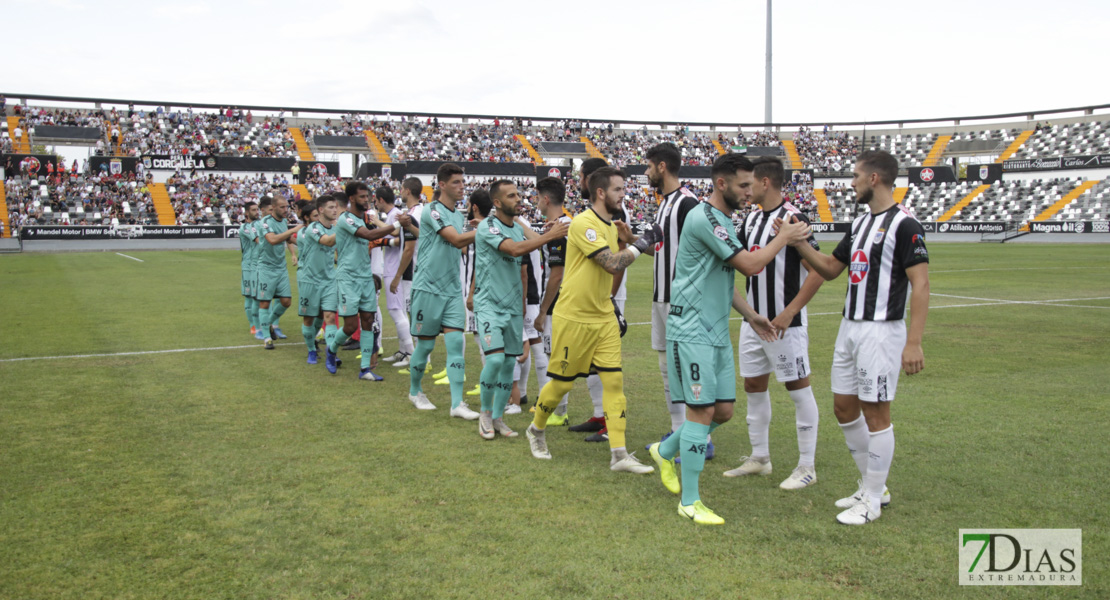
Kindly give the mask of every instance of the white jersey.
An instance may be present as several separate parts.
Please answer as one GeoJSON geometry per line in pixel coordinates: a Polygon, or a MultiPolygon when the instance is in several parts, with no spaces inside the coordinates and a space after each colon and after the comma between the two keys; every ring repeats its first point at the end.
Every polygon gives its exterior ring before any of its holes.
{"type": "MultiPolygon", "coordinates": [[[[423,204],[418,204],[411,208],[408,213],[412,220],[412,225],[419,230],[422,214],[423,204]]],[[[411,263],[414,273],[416,269],[419,244],[415,244],[411,263]]]]}
{"type": "MultiPolygon", "coordinates": [[[[382,252],[384,267],[384,271],[387,276],[392,277],[397,271],[400,264],[403,245],[398,241],[397,246],[387,245],[382,247],[382,252]]],[[[398,219],[402,213],[398,208],[394,207],[385,215],[384,222],[389,226],[394,226],[398,219]]],[[[399,240],[399,235],[391,235],[386,238],[392,240],[399,240]]]]}

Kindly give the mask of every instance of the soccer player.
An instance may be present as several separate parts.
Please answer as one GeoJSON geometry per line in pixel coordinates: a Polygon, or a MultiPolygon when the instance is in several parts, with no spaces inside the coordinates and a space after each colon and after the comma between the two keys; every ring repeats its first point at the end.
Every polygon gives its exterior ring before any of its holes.
{"type": "MultiPolygon", "coordinates": [[[[398,286],[392,285],[395,279],[404,275],[400,265],[406,244],[405,238],[411,234],[405,230],[390,236],[387,244],[382,247],[383,263],[383,286],[386,290],[386,306],[397,332],[399,349],[393,361],[395,367],[403,368],[408,365],[408,357],[413,353],[413,344],[407,310],[405,292],[398,286]]],[[[403,213],[395,204],[395,196],[391,188],[381,186],[374,191],[376,209],[386,215],[384,221],[388,227],[392,227],[403,213]]]]}
{"type": "Polygon", "coordinates": [[[445,163],[436,171],[441,195],[422,210],[416,272],[414,278],[411,310],[412,316],[411,333],[418,338],[410,362],[410,401],[420,410],[435,410],[434,406],[423,393],[422,382],[428,358],[435,345],[436,336],[443,332],[447,353],[447,368],[451,394],[451,416],[473,421],[479,415],[463,405],[463,389],[465,378],[465,368],[463,331],[466,317],[460,274],[461,250],[474,241],[475,231],[464,232],[465,218],[459,206],[464,194],[463,169],[453,163],[445,163]]]}
{"type": "MultiPolygon", "coordinates": [[[[566,237],[550,241],[542,248],[545,267],[545,280],[538,313],[533,324],[534,329],[542,335],[542,346],[531,346],[531,351],[536,357],[537,376],[542,366],[544,376],[538,389],[542,390],[547,381],[546,372],[549,364],[551,352],[552,312],[557,301],[564,271],[566,248],[566,237]]],[[[566,186],[559,178],[547,177],[537,182],[536,189],[538,197],[537,206],[548,222],[559,222],[568,224],[572,221],[566,214],[563,204],[566,196],[566,186]]],[[[553,414],[549,417],[547,425],[567,425],[567,407],[568,397],[564,395],[553,414]]],[[[598,431],[604,427],[603,409],[598,403],[594,408],[592,422],[598,426],[590,431],[598,431]]]]}
{"type": "Polygon", "coordinates": [[[922,342],[929,301],[928,257],[923,228],[913,215],[893,199],[893,188],[898,169],[897,159],[883,151],[865,151],[857,157],[852,182],[858,204],[867,204],[870,211],[854,219],[851,228],[829,257],[804,244],[798,246],[803,258],[826,280],[836,279],[846,268],[850,269],[842,320],[835,344],[831,381],[835,414],[862,477],[857,492],[836,502],[836,506],[844,510],[836,517],[841,524],[862,525],[880,518],[882,506],[891,502],[886,484],[892,461],[895,443],[889,408],[895,397],[900,369],[910,376],[924,369],[922,342]],[[908,292],[911,315],[908,335],[904,319],[908,292]]]}
{"type": "Polygon", "coordinates": [[[601,167],[590,176],[588,182],[592,206],[573,219],[567,235],[567,259],[560,299],[553,316],[553,354],[548,373],[549,382],[541,391],[533,422],[527,430],[531,453],[537,459],[550,459],[544,432],[548,419],[564,395],[572,389],[574,380],[594,370],[599,374],[604,390],[603,400],[611,453],[610,470],[637,473],[653,472],[653,468],[638,461],[626,448],[625,432],[627,415],[621,368],[621,339],[611,295],[613,274],[624,270],[641,254],[659,240],[662,231],[654,224],[639,238],[634,237],[627,224],[611,218],[619,210],[625,187],[625,173],[610,167],[601,167]],[[618,252],[618,237],[632,245],[618,252]]]}
{"type": "MultiPolygon", "coordinates": [[[[772,470],[769,453],[769,428],[772,410],[768,389],[770,373],[774,371],[777,381],[784,384],[796,408],[796,425],[799,456],[797,466],[779,488],[788,490],[801,489],[817,482],[814,461],[818,424],[818,408],[810,385],[806,304],[814,297],[824,280],[809,273],[811,269],[794,247],[783,247],[763,270],[747,279],[747,302],[756,312],[771,320],[780,336],[773,342],[764,342],[749,323],[742,323],[737,352],[747,400],[747,422],[752,451],[739,467],[725,472],[726,477],[770,474],[772,470]]],[[[741,247],[750,252],[767,247],[775,235],[773,224],[776,219],[810,222],[796,207],[783,199],[781,191],[785,173],[782,162],[773,156],[755,161],[752,200],[762,208],[746,216],[738,235],[741,247]]],[[[819,250],[817,240],[810,236],[807,243],[819,250]]]]}
{"type": "Polygon", "coordinates": [[[527,277],[520,259],[545,244],[565,236],[569,226],[559,222],[544,234],[525,241],[524,224],[515,222],[521,197],[513,181],[502,179],[493,182],[488,190],[497,212],[477,225],[475,243],[476,255],[474,303],[477,327],[485,363],[481,375],[481,407],[478,431],[483,439],[492,439],[497,433],[509,438],[518,436],[501,420],[512,388],[515,358],[522,355],[524,342],[522,335],[527,297],[524,288],[527,277]]]}
{"type": "Polygon", "coordinates": [[[700,501],[698,482],[705,461],[709,434],[731,418],[735,401],[735,367],[729,329],[730,303],[769,340],[775,337],[769,320],[751,310],[734,287],[735,269],[749,275],[758,272],[788,243],[797,243],[810,237],[809,225],[799,222],[786,224],[768,246],[756,252],[747,252],[739,246],[731,220],[734,212],[744,206],[750,197],[753,178],[751,161],[740,155],[731,153],[718,157],[711,169],[714,189],[710,198],[687,213],[684,226],[685,232],[676,249],[675,268],[667,326],[667,367],[673,402],[685,403],[686,413],[683,424],[666,439],[648,446],[651,456],[658,465],[663,483],[672,493],[682,493],[677,513],[701,525],[720,525],[725,521],[700,501]],[[682,451],[681,485],[675,473],[674,457],[682,451]]]}
{"type": "MultiPolygon", "coordinates": [[[[411,296],[412,282],[416,265],[415,257],[418,244],[420,216],[423,205],[421,203],[422,183],[418,178],[409,177],[402,182],[400,194],[405,206],[403,213],[408,215],[412,222],[403,228],[401,239],[402,250],[397,270],[393,275],[389,285],[390,293],[401,295],[403,303],[406,322],[410,323],[406,332],[409,340],[408,347],[413,349],[413,342],[411,334],[411,296]]],[[[401,369],[400,373],[408,374],[407,368],[409,364],[412,350],[409,350],[409,356],[405,356],[399,351],[391,356],[382,359],[401,369]]]]}
{"type": "Polygon", "coordinates": [[[338,296],[338,315],[343,318],[343,326],[328,346],[325,364],[328,371],[334,375],[336,371],[336,352],[356,331],[360,329],[360,349],[362,354],[359,378],[368,381],[382,381],[381,377],[373,373],[376,364],[374,323],[377,311],[378,300],[370,262],[369,242],[399,231],[409,219],[402,215],[392,227],[387,227],[370,211],[370,195],[368,186],[362,182],[352,181],[346,185],[342,199],[337,199],[341,205],[348,204],[347,209],[339,215],[336,224],[336,250],[338,255],[336,285],[338,296]],[[368,216],[375,229],[369,229],[365,220],[368,216]]]}
{"type": "MultiPolygon", "coordinates": [[[[274,349],[270,331],[271,324],[291,306],[291,289],[285,255],[285,245],[304,225],[298,225],[289,229],[287,220],[288,202],[284,197],[279,196],[271,200],[272,214],[263,218],[260,223],[260,232],[264,242],[261,246],[257,271],[259,284],[260,320],[260,328],[265,334],[264,347],[270,350],[274,349]],[[278,298],[278,305],[270,309],[273,298],[278,298]]],[[[276,325],[272,335],[278,335],[276,325]]]]}
{"type": "Polygon", "coordinates": [[[257,236],[254,232],[254,224],[259,218],[259,210],[257,204],[253,202],[247,202],[244,206],[245,222],[240,226],[238,234],[241,247],[241,264],[242,294],[244,298],[244,307],[250,326],[251,334],[257,338],[260,332],[258,328],[258,302],[254,288],[256,284],[255,259],[255,254],[258,247],[257,236]]]}
{"type": "MultiPolygon", "coordinates": [[[[671,402],[666,330],[676,258],[687,215],[699,204],[697,197],[679,183],[678,176],[681,165],[681,153],[673,143],[665,142],[650,148],[646,154],[647,164],[646,175],[652,187],[659,192],[663,199],[655,214],[655,222],[665,232],[661,243],[649,250],[653,257],[652,348],[657,351],[659,368],[662,375],[665,404],[670,414],[671,426],[669,432],[661,439],[665,439],[681,426],[685,418],[685,409],[683,404],[671,402]]],[[[712,458],[713,450],[710,442],[708,457],[712,458]]]]}
{"type": "Polygon", "coordinates": [[[318,359],[315,337],[321,323],[325,324],[325,344],[329,343],[334,336],[336,329],[337,294],[335,276],[335,249],[336,237],[333,229],[338,213],[337,203],[332,195],[326,193],[308,206],[314,210],[309,215],[312,221],[306,220],[306,227],[298,235],[299,258],[298,269],[299,313],[303,318],[302,331],[308,351],[308,364],[318,364],[318,359]]]}

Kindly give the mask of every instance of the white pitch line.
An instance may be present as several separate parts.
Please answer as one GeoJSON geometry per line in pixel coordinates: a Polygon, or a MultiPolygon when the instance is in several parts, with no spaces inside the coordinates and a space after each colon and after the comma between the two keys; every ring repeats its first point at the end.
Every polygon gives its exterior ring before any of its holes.
{"type": "Polygon", "coordinates": [[[116,254],[123,257],[128,258],[135,261],[142,262],[146,262],[142,260],[128,255],[117,252],[114,254],[116,254]]]}
{"type": "Polygon", "coordinates": [[[930,270],[928,274],[959,273],[973,272],[994,271],[1018,271],[1041,270],[1076,270],[1099,269],[1109,269],[1110,265],[1106,266],[1076,266],[1044,267],[1012,268],[982,268],[970,269],[948,270],[930,270]]]}
{"type": "MultiPolygon", "coordinates": [[[[126,356],[135,356],[207,351],[259,348],[259,344],[198,348],[191,348],[113,353],[32,357],[0,359],[0,363],[5,363],[44,360],[89,358],[104,358],[126,356]]],[[[1110,299],[1110,297],[1102,298],[1092,298],[1039,301],[1012,301],[993,299],[983,299],[933,293],[937,296],[978,300],[984,300],[983,302],[949,305],[931,306],[929,310],[990,306],[1003,306],[1017,304],[1035,304],[1048,306],[1107,309],[1107,306],[1090,306],[1059,304],[1052,304],[1052,302],[1059,302],[1083,300],[1110,299]]],[[[810,316],[841,316],[841,311],[836,312],[808,313],[810,316]]],[[[649,326],[652,322],[632,322],[628,326],[649,326]]],[[[292,346],[303,345],[299,342],[294,343],[287,342],[274,344],[278,346],[292,346]]],[[[382,340],[393,340],[397,337],[383,337],[382,340]]],[[[742,317],[733,317],[730,321],[742,320],[742,317]]]]}

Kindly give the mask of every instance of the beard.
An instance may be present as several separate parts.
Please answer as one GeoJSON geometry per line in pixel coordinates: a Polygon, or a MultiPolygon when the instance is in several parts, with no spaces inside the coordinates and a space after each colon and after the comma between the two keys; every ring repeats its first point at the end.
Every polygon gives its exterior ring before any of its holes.
{"type": "Polygon", "coordinates": [[[664,181],[662,175],[658,175],[657,179],[653,176],[653,172],[649,170],[646,173],[650,186],[657,191],[662,192],[663,183],[664,181]]]}
{"type": "Polygon", "coordinates": [[[720,191],[725,203],[731,210],[736,211],[740,210],[742,204],[739,195],[730,195],[728,191],[723,189],[720,191]]]}
{"type": "Polygon", "coordinates": [[[870,187],[864,191],[857,193],[856,201],[857,205],[865,204],[869,204],[873,197],[873,191],[870,187]]]}

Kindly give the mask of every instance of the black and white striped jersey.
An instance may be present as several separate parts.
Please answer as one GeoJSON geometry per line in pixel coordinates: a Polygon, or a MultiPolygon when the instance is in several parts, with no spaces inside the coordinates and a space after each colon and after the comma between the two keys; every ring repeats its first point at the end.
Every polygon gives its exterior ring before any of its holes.
{"type": "Polygon", "coordinates": [[[544,278],[544,271],[542,263],[542,251],[538,249],[528,253],[523,259],[524,264],[527,276],[527,287],[525,291],[527,298],[526,304],[531,305],[539,305],[541,300],[545,285],[544,278]]]}
{"type": "MultiPolygon", "coordinates": [[[[757,313],[772,320],[794,300],[809,274],[802,264],[801,254],[794,248],[786,245],[759,273],[747,278],[747,301],[757,313]]],[[[738,237],[742,247],[749,252],[754,252],[767,246],[775,236],[772,225],[776,219],[787,220],[792,215],[808,223],[809,219],[789,202],[783,202],[780,206],[769,211],[756,211],[749,214],[743,221],[738,237]]],[[[790,327],[807,326],[806,308],[804,307],[790,322],[790,327]]],[[[820,249],[817,240],[811,235],[807,242],[816,250],[820,249]]]]}
{"type": "Polygon", "coordinates": [[[469,244],[461,254],[460,271],[460,278],[464,297],[464,301],[470,292],[471,282],[473,281],[476,258],[475,255],[475,244],[469,244]]]}
{"type": "MultiPolygon", "coordinates": [[[[564,237],[549,242],[541,247],[544,266],[543,287],[544,292],[541,292],[541,299],[548,285],[552,267],[565,267],[566,245],[568,240],[564,237]]],[[[559,290],[556,290],[556,294],[546,314],[551,315],[558,300],[558,296],[559,290]]],[[[561,216],[558,221],[570,224],[571,218],[567,216],[561,216]]]]}
{"type": "Polygon", "coordinates": [[[678,252],[680,238],[684,222],[689,211],[697,206],[699,202],[696,196],[685,187],[680,188],[665,196],[656,213],[655,221],[662,229],[664,237],[662,242],[657,243],[654,250],[653,271],[654,275],[653,288],[653,301],[663,303],[670,302],[672,282],[674,278],[675,262],[678,252]]]}
{"type": "Polygon", "coordinates": [[[904,320],[907,298],[908,280],[905,273],[906,269],[915,265],[929,262],[923,228],[913,215],[900,203],[881,213],[860,215],[853,222],[851,228],[833,252],[833,257],[849,267],[849,279],[843,315],[849,320],[870,321],[904,320]]]}

